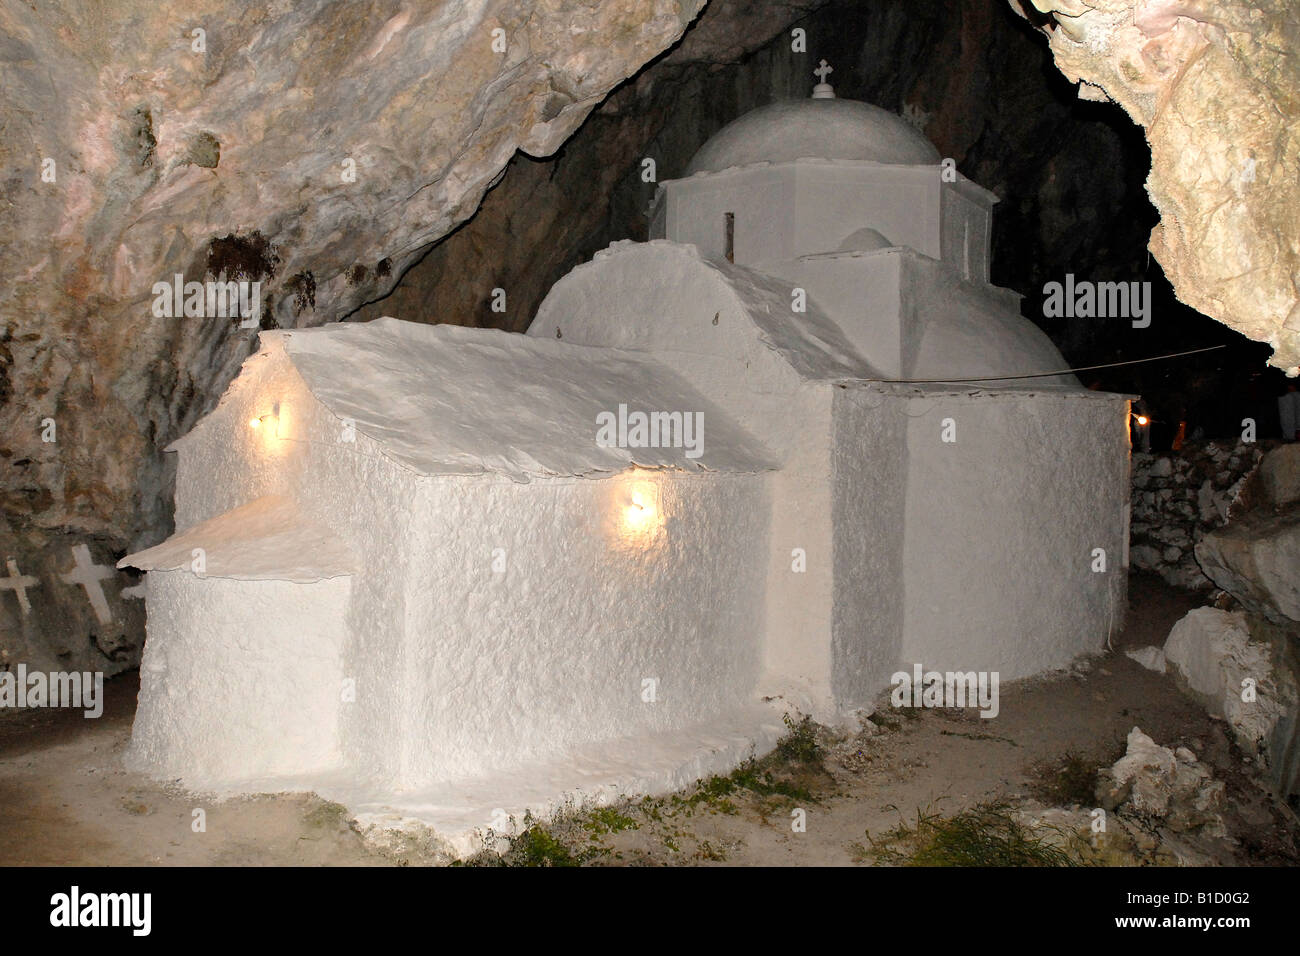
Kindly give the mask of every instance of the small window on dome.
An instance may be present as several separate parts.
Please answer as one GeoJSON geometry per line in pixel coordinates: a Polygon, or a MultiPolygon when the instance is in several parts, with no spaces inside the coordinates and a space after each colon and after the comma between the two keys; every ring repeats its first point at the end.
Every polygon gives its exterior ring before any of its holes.
{"type": "Polygon", "coordinates": [[[724,253],[727,261],[734,263],[734,237],[735,217],[733,212],[725,212],[724,217],[724,253]]]}

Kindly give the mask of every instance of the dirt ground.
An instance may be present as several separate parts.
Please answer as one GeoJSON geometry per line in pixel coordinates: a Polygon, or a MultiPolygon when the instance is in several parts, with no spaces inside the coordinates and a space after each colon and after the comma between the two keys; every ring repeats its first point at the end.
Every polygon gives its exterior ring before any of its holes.
{"type": "MultiPolygon", "coordinates": [[[[1002,686],[1000,715],[985,721],[973,711],[885,711],[863,735],[825,741],[820,768],[791,778],[798,786],[792,795],[754,793],[743,787],[706,788],[590,813],[533,831],[537,859],[607,865],[856,865],[873,860],[861,848],[919,813],[949,815],[986,802],[1033,807],[1043,768],[1074,752],[1096,765],[1113,763],[1134,725],[1166,747],[1187,746],[1225,783],[1227,837],[1217,863],[1293,865],[1299,861],[1295,813],[1266,794],[1222,727],[1176,689],[1172,678],[1145,670],[1121,653],[1123,648],[1162,644],[1174,622],[1201,601],[1149,577],[1136,575],[1131,582],[1129,626],[1113,651],[1067,673],[1002,686]],[[803,832],[791,827],[800,810],[807,824],[803,832]]],[[[417,855],[398,857],[369,849],[348,825],[343,809],[310,795],[274,795],[215,803],[127,772],[120,765],[133,717],[138,678],[132,673],[107,682],[104,716],[87,721],[76,711],[30,711],[0,715],[0,865],[387,865],[429,863],[417,855]],[[197,833],[194,811],[203,810],[205,827],[197,833]]]]}

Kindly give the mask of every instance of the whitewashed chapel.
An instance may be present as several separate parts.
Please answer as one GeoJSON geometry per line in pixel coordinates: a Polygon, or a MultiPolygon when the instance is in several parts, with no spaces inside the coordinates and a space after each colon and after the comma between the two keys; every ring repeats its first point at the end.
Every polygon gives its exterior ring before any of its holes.
{"type": "Polygon", "coordinates": [[[824,82],[811,98],[761,107],[722,129],[656,197],[652,241],[617,243],[559,281],[525,335],[391,320],[262,333],[261,344],[217,408],[177,443],[176,535],[122,562],[147,571],[148,637],[130,763],[150,773],[221,791],[312,788],[382,826],[413,819],[431,824],[458,848],[497,811],[544,810],[565,793],[594,797],[665,789],[732,765],[776,739],[786,710],[836,721],[871,703],[900,668],[998,672],[1003,681],[1034,674],[1100,648],[1123,618],[1129,447],[1127,397],[1083,390],[1049,340],[1018,313],[1018,296],[988,283],[992,194],[954,173],[925,138],[894,114],[835,96],[824,82]]]}

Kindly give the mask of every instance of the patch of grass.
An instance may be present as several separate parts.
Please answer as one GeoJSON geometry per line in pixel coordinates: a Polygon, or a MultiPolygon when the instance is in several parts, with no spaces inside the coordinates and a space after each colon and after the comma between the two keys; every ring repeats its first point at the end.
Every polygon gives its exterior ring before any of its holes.
{"type": "MultiPolygon", "coordinates": [[[[511,839],[505,853],[497,855],[497,837],[461,865],[478,866],[580,866],[613,852],[602,838],[628,830],[648,829],[647,839],[661,838],[664,847],[675,854],[683,852],[684,840],[699,841],[689,832],[672,824],[700,812],[740,814],[738,802],[744,796],[764,819],[776,806],[821,802],[812,787],[832,778],[824,765],[825,752],[819,738],[822,729],[808,717],[794,718],[787,714],[784,719],[787,730],[770,754],[759,760],[752,756],[729,773],[701,780],[690,790],[661,797],[645,797],[638,801],[582,811],[571,807],[542,827],[528,812],[524,815],[522,832],[511,839]]],[[[725,860],[727,848],[703,841],[694,857],[701,860],[725,860]]]]}
{"type": "Polygon", "coordinates": [[[643,797],[638,806],[639,811],[650,821],[657,823],[663,821],[663,803],[662,798],[648,796],[643,797]]]}
{"type": "Polygon", "coordinates": [[[705,806],[712,811],[733,814],[739,811],[731,798],[745,791],[763,800],[819,803],[812,787],[820,777],[830,777],[824,766],[825,752],[817,737],[818,727],[808,715],[796,720],[787,713],[783,718],[788,731],[777,743],[773,751],[760,760],[751,757],[727,775],[716,775],[700,782],[684,802],[691,807],[705,806]]]}
{"type": "Polygon", "coordinates": [[[466,859],[453,862],[452,866],[483,867],[578,867],[611,853],[610,849],[599,844],[599,834],[636,827],[636,822],[610,807],[596,809],[587,814],[568,813],[560,815],[546,824],[541,823],[527,810],[523,816],[523,830],[513,837],[488,833],[483,849],[466,859]],[[588,832],[592,845],[587,845],[583,839],[583,829],[588,832]],[[499,851],[500,841],[506,844],[504,851],[499,851]]]}
{"type": "Polygon", "coordinates": [[[674,795],[673,800],[674,805],[685,807],[689,816],[691,810],[702,805],[709,810],[735,816],[739,811],[733,800],[728,799],[741,788],[736,779],[739,769],[728,776],[715,775],[697,783],[694,791],[683,799],[674,795]]]}
{"type": "Polygon", "coordinates": [[[1077,865],[1068,854],[1036,837],[1031,830],[1018,821],[1006,805],[986,802],[947,818],[918,810],[915,824],[902,823],[877,839],[868,835],[869,847],[856,845],[858,857],[889,865],[969,867],[978,866],[1023,867],[1052,867],[1077,865]]]}
{"type": "Polygon", "coordinates": [[[783,716],[783,721],[788,731],[777,743],[773,756],[777,761],[787,764],[822,767],[825,755],[824,751],[817,739],[817,726],[810,717],[805,715],[797,723],[788,713],[783,716]]]}
{"type": "Polygon", "coordinates": [[[601,807],[589,811],[581,821],[581,826],[594,837],[601,835],[616,833],[628,830],[638,829],[639,825],[635,819],[620,812],[616,807],[601,807]]]}
{"type": "Polygon", "coordinates": [[[759,761],[751,757],[727,775],[716,775],[699,782],[685,801],[691,808],[703,805],[716,812],[734,814],[739,811],[731,798],[744,790],[761,799],[778,798],[784,800],[815,803],[819,801],[811,788],[813,777],[827,774],[824,765],[824,751],[817,738],[817,727],[807,715],[796,722],[788,713],[783,720],[789,729],[771,753],[759,761]]]}
{"type": "Polygon", "coordinates": [[[778,776],[776,771],[751,760],[732,772],[731,778],[736,786],[750,791],[760,797],[780,797],[797,801],[818,802],[810,788],[796,781],[778,776]]]}
{"type": "Polygon", "coordinates": [[[529,867],[573,867],[580,866],[582,861],[545,828],[538,824],[528,828],[513,841],[510,849],[503,859],[505,865],[529,867]]]}

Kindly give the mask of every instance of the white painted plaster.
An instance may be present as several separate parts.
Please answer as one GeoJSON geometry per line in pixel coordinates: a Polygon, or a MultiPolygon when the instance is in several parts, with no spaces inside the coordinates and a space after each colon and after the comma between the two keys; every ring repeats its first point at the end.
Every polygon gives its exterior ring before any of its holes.
{"type": "MultiPolygon", "coordinates": [[[[780,163],[751,165],[662,183],[656,196],[655,217],[662,213],[664,238],[695,245],[710,260],[725,257],[726,213],[733,214],[734,262],[770,273],[772,263],[840,250],[848,237],[867,228],[879,231],[891,243],[946,262],[963,275],[964,247],[952,244],[951,235],[963,236],[969,222],[973,249],[987,244],[993,206],[998,197],[959,176],[954,183],[943,182],[941,166],[893,166],[867,162],[803,159],[780,163]]],[[[971,277],[987,282],[987,268],[976,269],[971,277]]]]}
{"type": "Polygon", "coordinates": [[[762,449],[693,391],[666,366],[631,355],[593,351],[494,330],[404,322],[386,317],[367,323],[344,323],[322,328],[265,333],[266,350],[285,348],[312,396],[358,430],[381,444],[384,455],[419,475],[498,473],[520,481],[536,476],[614,473],[632,466],[757,470],[765,466],[762,449]],[[621,402],[631,409],[701,413],[707,429],[701,457],[688,459],[681,448],[626,448],[596,444],[598,414],[617,411],[621,402]]]}
{"type": "MultiPolygon", "coordinates": [[[[1058,372],[1069,365],[1044,333],[1018,313],[1018,295],[982,282],[967,281],[947,265],[909,249],[892,248],[867,252],[845,252],[811,256],[770,266],[790,283],[806,288],[818,307],[841,327],[855,349],[884,376],[912,380],[954,380],[1058,372]]],[[[1080,388],[1075,376],[1067,373],[1018,382],[1012,379],[981,382],[972,387],[1018,385],[1035,388],[1080,388]]]]}
{"type": "Polygon", "coordinates": [[[351,578],[345,576],[309,583],[196,576],[187,571],[151,571],[146,578],[147,638],[141,666],[141,689],[126,766],[159,779],[179,779],[192,788],[235,787],[242,782],[336,769],[341,761],[339,738],[341,673],[340,652],[345,639],[351,578]]]}
{"type": "Polygon", "coordinates": [[[901,658],[904,637],[905,583],[906,500],[910,470],[908,450],[909,398],[872,388],[833,388],[833,430],[831,469],[834,575],[831,685],[833,696],[841,710],[866,704],[886,684],[901,658]]]}
{"type": "Polygon", "coordinates": [[[616,244],[558,282],[525,336],[392,320],[269,333],[216,408],[176,449],[176,537],[125,560],[148,568],[149,640],[130,760],[144,771],[223,793],[308,788],[349,805],[369,832],[426,836],[457,852],[473,852],[497,809],[513,815],[672,789],[772,746],[783,708],[834,721],[871,702],[900,664],[1027,676],[1098,648],[1122,622],[1128,453],[1127,398],[1083,391],[1071,375],[1005,382],[1008,387],[879,385],[882,378],[961,378],[1054,371],[1065,364],[1046,336],[1017,314],[1017,296],[987,285],[987,219],[994,197],[965,180],[942,184],[934,150],[900,119],[845,100],[816,115],[785,106],[756,116],[702,151],[696,176],[663,184],[661,242],[616,244]],[[705,413],[704,453],[597,446],[596,413],[628,408],[705,413]],[[736,213],[735,264],[724,260],[723,212],[736,213]],[[207,549],[207,575],[185,571],[193,546],[207,549]],[[1090,571],[1095,547],[1107,549],[1108,572],[1090,571]],[[957,443],[939,441],[946,417],[956,421],[957,443]],[[792,309],[795,287],[807,291],[806,312],[792,309]]]}
{"type": "Polygon", "coordinates": [[[865,102],[845,99],[802,99],[781,101],[750,111],[721,129],[696,153],[687,168],[686,175],[724,170],[757,162],[778,162],[806,157],[870,161],[878,163],[918,165],[937,164],[939,151],[917,130],[897,115],[865,102]]]}
{"type": "Polygon", "coordinates": [[[134,567],[141,570],[192,570],[200,560],[202,575],[250,580],[280,580],[305,583],[358,571],[356,558],[331,531],[304,517],[291,499],[277,496],[266,496],[201,523],[159,545],[122,558],[117,567],[134,567]]]}
{"type": "Polygon", "coordinates": [[[1079,654],[1099,651],[1123,622],[1126,590],[1121,515],[1127,497],[1128,405],[1125,397],[1095,392],[1010,391],[919,394],[907,408],[908,454],[904,556],[905,621],[902,662],[923,664],[928,670],[997,670],[1006,681],[1064,665],[1079,654]],[[1107,552],[1107,571],[1093,572],[1094,548],[1107,552]],[[955,422],[956,442],[941,441],[945,418],[955,422]]]}
{"type": "MultiPolygon", "coordinates": [[[[612,737],[665,733],[753,703],[761,661],[765,561],[770,505],[764,476],[627,469],[605,480],[554,478],[520,484],[503,475],[421,476],[398,464],[359,426],[351,442],[342,440],[341,421],[293,375],[293,359],[273,337],[220,405],[178,448],[178,509],[191,524],[168,543],[133,558],[149,565],[188,567],[192,545],[208,548],[208,579],[177,570],[164,579],[195,579],[193,587],[169,584],[167,592],[189,601],[216,573],[263,576],[266,556],[336,536],[359,569],[345,603],[289,601],[284,616],[297,616],[299,634],[336,624],[343,632],[332,665],[356,686],[356,702],[335,702],[338,760],[314,768],[295,764],[291,778],[265,778],[262,785],[314,787],[337,772],[376,792],[451,784],[525,761],[540,762],[612,737]],[[240,508],[241,496],[291,494],[303,513],[290,515],[275,496],[240,508]],[[256,412],[277,406],[281,429],[249,425],[256,412]],[[656,700],[643,701],[643,679],[656,680],[656,700]],[[230,564],[239,557],[249,562],[242,573],[230,564]]],[[[220,734],[221,704],[190,714],[187,733],[168,743],[172,718],[166,710],[142,708],[136,732],[143,743],[136,765],[172,777],[199,745],[194,740],[220,734]]],[[[183,626],[177,613],[159,610],[148,645],[164,660],[183,626]]],[[[216,757],[195,766],[192,783],[218,789],[236,783],[216,757]]],[[[221,616],[214,614],[194,640],[220,644],[221,616]]],[[[233,674],[248,664],[237,642],[220,664],[233,674]]],[[[685,385],[673,394],[711,409],[685,385]]],[[[283,576],[303,577],[300,565],[286,558],[283,576]]],[[[716,423],[721,434],[740,432],[726,421],[716,423]]],[[[185,695],[205,699],[204,688],[190,686],[185,695]]],[[[279,668],[294,666],[287,650],[279,668]]],[[[562,346],[585,356],[595,350],[562,346]]],[[[337,572],[338,556],[323,562],[337,572]]],[[[296,706],[288,692],[280,706],[296,706]]]]}

